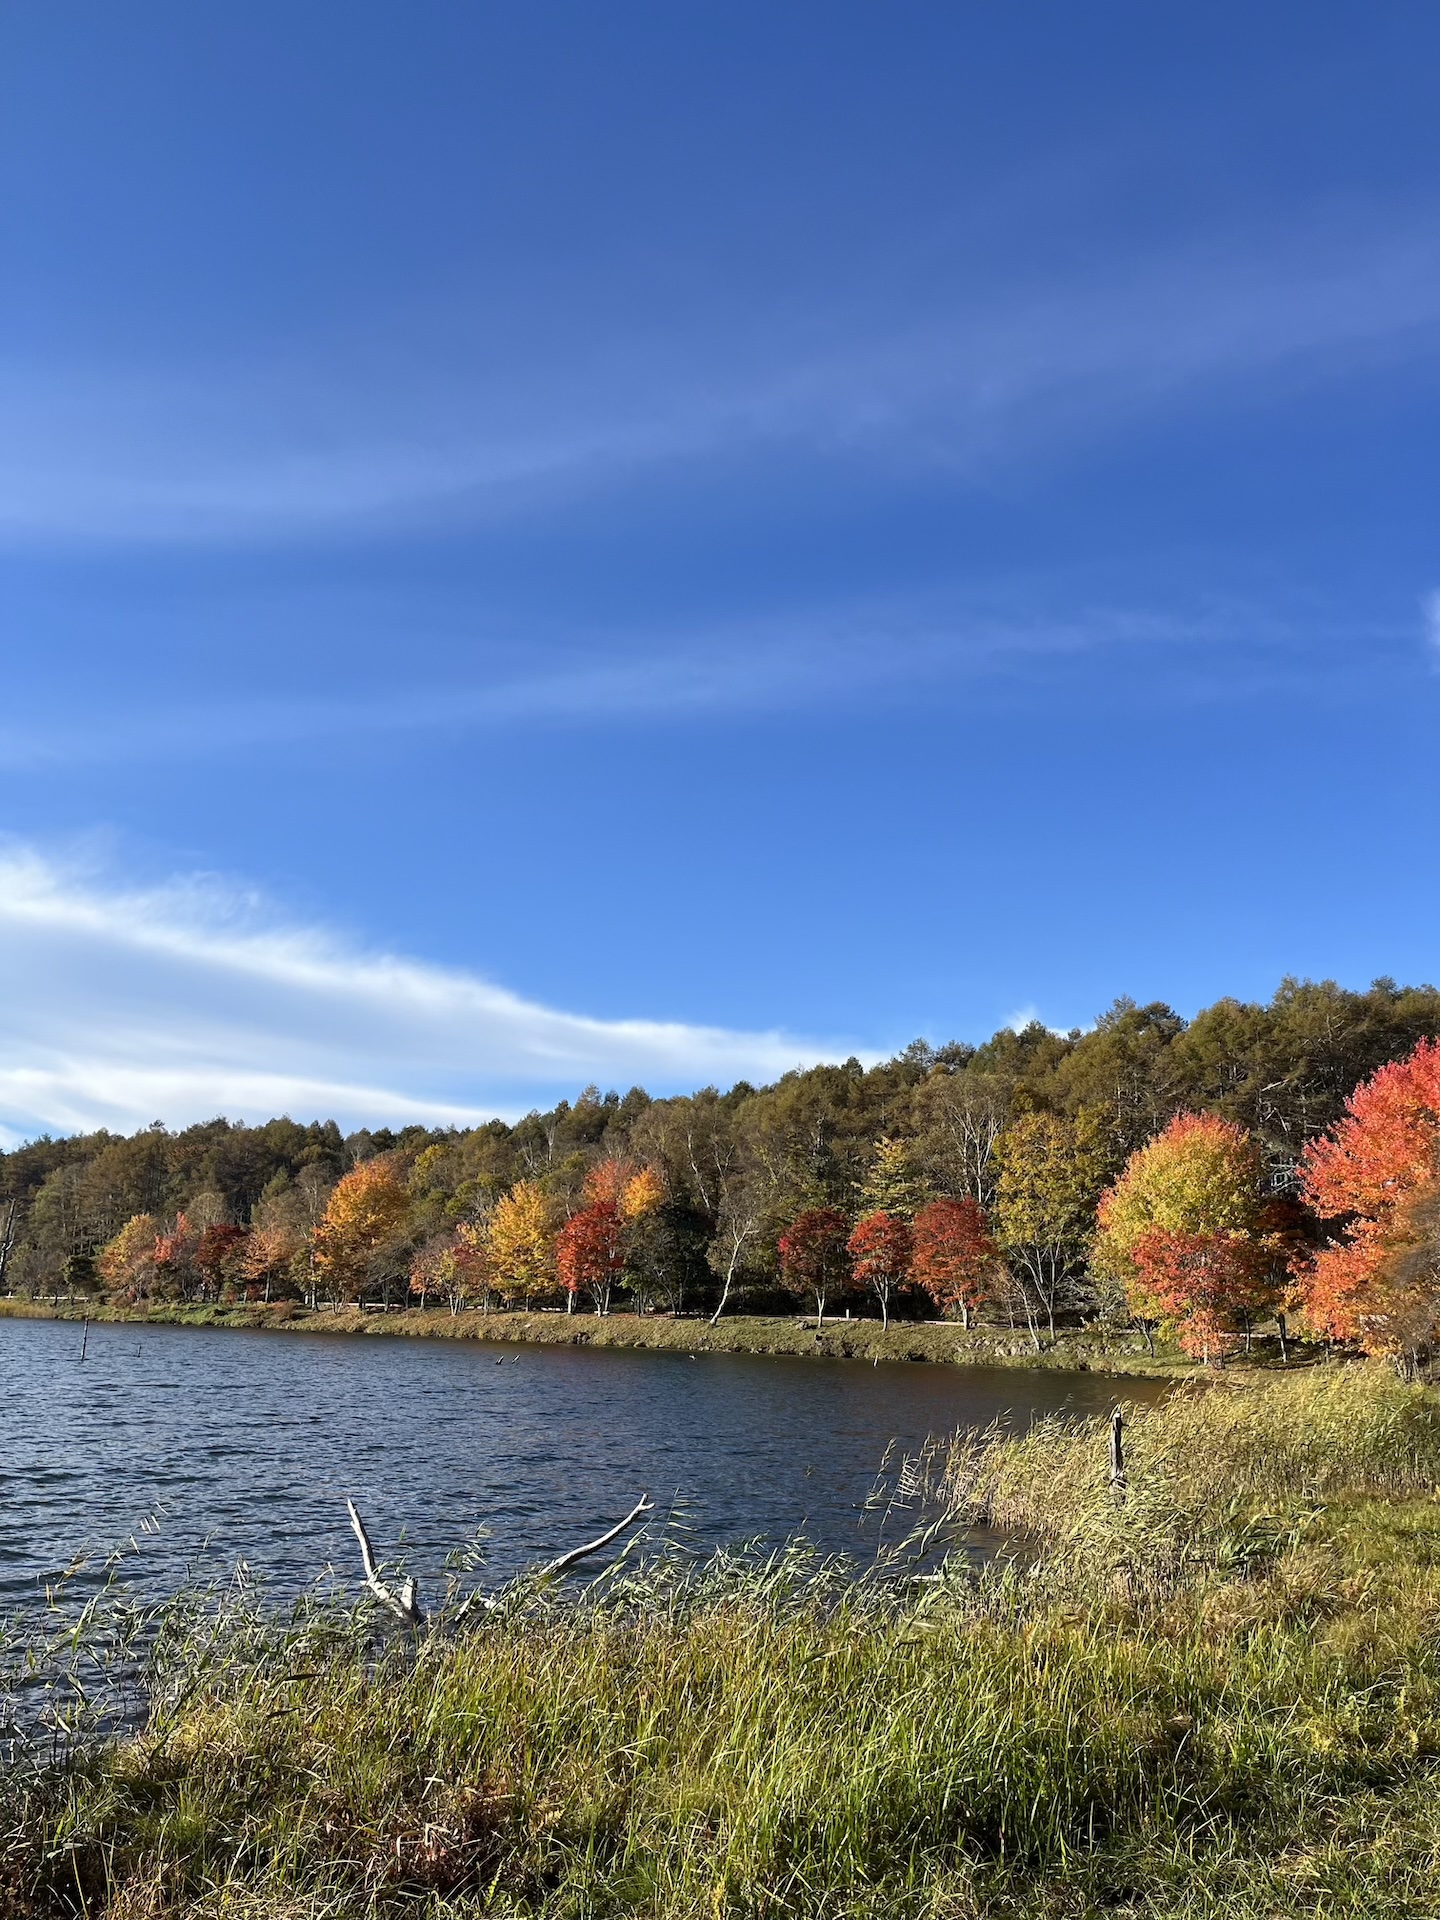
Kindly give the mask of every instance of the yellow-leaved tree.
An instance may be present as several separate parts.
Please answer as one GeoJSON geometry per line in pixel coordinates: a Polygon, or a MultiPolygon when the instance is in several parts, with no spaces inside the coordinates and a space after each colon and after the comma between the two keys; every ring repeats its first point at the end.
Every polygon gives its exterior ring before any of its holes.
{"type": "Polygon", "coordinates": [[[1039,1325],[1043,1318],[1054,1340],[1056,1313],[1084,1301],[1082,1279],[1099,1196],[1115,1167],[1105,1116],[1084,1107],[1075,1116],[1037,1112],[1023,1114],[1001,1136],[994,1155],[997,1173],[994,1231],[1037,1352],[1040,1348],[1039,1325]]]}
{"type": "Polygon", "coordinates": [[[388,1157],[378,1156],[355,1167],[337,1182],[315,1234],[314,1263],[320,1287],[336,1300],[360,1301],[368,1293],[380,1289],[388,1305],[390,1288],[397,1280],[408,1285],[410,1196],[396,1166],[388,1157]]]}
{"type": "Polygon", "coordinates": [[[486,1225],[485,1240],[493,1289],[506,1301],[527,1304],[553,1290],[556,1283],[553,1227],[550,1206],[538,1182],[520,1181],[497,1202],[486,1225]]]}

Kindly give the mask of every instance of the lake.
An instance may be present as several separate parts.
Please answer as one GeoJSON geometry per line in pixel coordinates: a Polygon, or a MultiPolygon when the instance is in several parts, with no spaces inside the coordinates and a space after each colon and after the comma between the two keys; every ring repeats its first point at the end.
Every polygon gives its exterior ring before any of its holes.
{"type": "Polygon", "coordinates": [[[887,1450],[1005,1417],[1019,1427],[1050,1411],[1105,1412],[1117,1398],[1155,1399],[1156,1383],[1077,1373],[632,1350],[128,1325],[91,1326],[83,1364],[79,1324],[0,1318],[0,1608],[30,1598],[82,1548],[139,1540],[129,1576],[148,1591],[171,1585],[191,1567],[219,1574],[243,1558],[275,1591],[298,1592],[332,1563],[348,1583],[359,1574],[343,1503],[353,1497],[384,1557],[402,1547],[410,1568],[432,1583],[447,1554],[488,1526],[488,1579],[575,1546],[627,1511],[644,1489],[702,1546],[804,1532],[825,1549],[870,1555],[878,1522],[863,1509],[887,1450]]]}

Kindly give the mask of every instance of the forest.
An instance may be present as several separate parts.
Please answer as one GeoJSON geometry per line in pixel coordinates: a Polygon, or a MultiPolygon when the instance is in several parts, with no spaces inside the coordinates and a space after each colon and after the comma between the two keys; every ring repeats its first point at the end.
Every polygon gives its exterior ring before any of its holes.
{"type": "Polygon", "coordinates": [[[343,1135],[334,1122],[211,1123],[35,1140],[0,1156],[0,1290],[30,1298],[91,1296],[125,1308],[238,1299],[285,1312],[342,1303],[490,1313],[513,1307],[717,1314],[776,1309],[1007,1321],[1041,1345],[1061,1327],[1100,1318],[1174,1334],[1196,1356],[1219,1359],[1264,1320],[1285,1336],[1288,1315],[1326,1339],[1405,1356],[1428,1351],[1440,1234],[1436,1147],[1440,1142],[1440,991],[1377,980],[1365,991],[1287,979],[1267,1005],[1222,999],[1187,1022],[1165,1005],[1119,1000],[1088,1029],[1059,1034],[1036,1022],[976,1046],[919,1042],[868,1070],[857,1059],[791,1072],[776,1083],[660,1098],[588,1088],[572,1103],[467,1130],[373,1127],[343,1135]]]}

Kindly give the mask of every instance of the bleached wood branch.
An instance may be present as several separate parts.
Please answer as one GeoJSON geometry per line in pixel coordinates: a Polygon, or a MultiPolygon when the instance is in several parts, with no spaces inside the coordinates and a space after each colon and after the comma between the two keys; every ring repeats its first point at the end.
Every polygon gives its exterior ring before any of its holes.
{"type": "Polygon", "coordinates": [[[586,1557],[604,1548],[643,1515],[653,1510],[653,1503],[647,1494],[642,1494],[639,1500],[626,1516],[597,1538],[558,1557],[538,1570],[535,1578],[549,1578],[559,1574],[586,1557]]]}
{"type": "MultiPolygon", "coordinates": [[[[653,1510],[653,1501],[644,1493],[626,1516],[594,1540],[570,1551],[520,1579],[520,1586],[528,1579],[539,1581],[555,1577],[584,1558],[601,1550],[643,1515],[653,1510]]],[[[494,1594],[478,1589],[470,1594],[453,1617],[452,1625],[459,1626],[477,1608],[491,1613],[504,1606],[504,1593],[494,1594]]]]}
{"type": "MultiPolygon", "coordinates": [[[[418,1602],[418,1588],[414,1578],[406,1578],[398,1593],[382,1579],[366,1528],[353,1502],[347,1498],[348,1515],[360,1548],[366,1587],[385,1607],[409,1628],[418,1629],[424,1624],[424,1616],[418,1602]]],[[[528,1577],[541,1581],[554,1578],[585,1558],[602,1550],[654,1507],[649,1495],[643,1493],[629,1513],[598,1537],[557,1557],[528,1577]]],[[[491,1611],[501,1603],[498,1597],[478,1590],[470,1595],[455,1616],[456,1625],[478,1606],[491,1611]]]]}
{"type": "Polygon", "coordinates": [[[407,1626],[417,1628],[423,1624],[424,1617],[418,1602],[418,1587],[413,1577],[405,1580],[398,1594],[382,1580],[367,1531],[353,1502],[347,1498],[347,1506],[352,1527],[360,1547],[366,1585],[373,1595],[407,1626]]]}

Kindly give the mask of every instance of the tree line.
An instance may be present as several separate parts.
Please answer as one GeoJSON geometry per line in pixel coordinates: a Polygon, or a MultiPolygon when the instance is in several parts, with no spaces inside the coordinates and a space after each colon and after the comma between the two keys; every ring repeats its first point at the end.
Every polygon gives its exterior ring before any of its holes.
{"type": "Polygon", "coordinates": [[[868,1070],[855,1060],[671,1099],[587,1090],[573,1103],[472,1129],[341,1129],[286,1120],[40,1139],[0,1156],[0,1285],[27,1295],[94,1293],[121,1303],[225,1301],[441,1305],[456,1313],[514,1306],[721,1312],[802,1303],[811,1309],[1001,1317],[1039,1342],[1065,1323],[1102,1314],[1176,1328],[1197,1351],[1219,1354],[1264,1316],[1298,1311],[1327,1336],[1390,1349],[1424,1344],[1425,1240],[1436,1134],[1424,1103],[1426,1044],[1440,1037],[1440,992],[1379,980],[1364,992],[1290,979],[1267,1004],[1221,1000],[1187,1022],[1166,1006],[1119,1001],[1088,1030],[1059,1034],[1036,1022],[976,1046],[919,1042],[868,1070]],[[1404,1208],[1384,1214],[1397,1178],[1392,1165],[1376,1192],[1350,1181],[1360,1133],[1371,1139],[1398,1101],[1409,1118],[1388,1125],[1407,1169],[1404,1208]]]}

